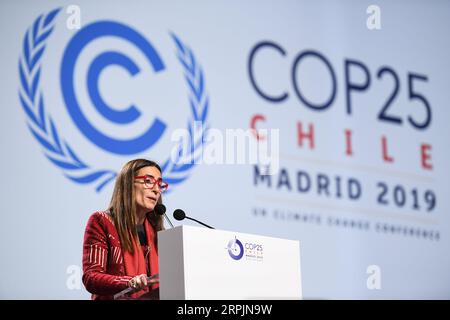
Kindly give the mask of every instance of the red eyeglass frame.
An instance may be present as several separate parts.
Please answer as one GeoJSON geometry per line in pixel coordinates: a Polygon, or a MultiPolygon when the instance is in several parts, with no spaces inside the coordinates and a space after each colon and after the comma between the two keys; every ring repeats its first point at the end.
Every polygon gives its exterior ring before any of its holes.
{"type": "MultiPolygon", "coordinates": [[[[169,187],[169,185],[168,183],[163,181],[161,178],[157,180],[157,179],[152,176],[148,175],[144,176],[136,176],[134,177],[135,181],[138,179],[144,179],[144,185],[146,179],[153,178],[155,180],[155,184],[157,184],[159,189],[160,190],[164,190],[161,187],[161,183],[165,183],[167,187],[166,188],[164,191],[167,191],[169,187]]],[[[152,189],[154,187],[153,185],[152,189]]],[[[149,189],[151,189],[150,187],[149,189]]]]}

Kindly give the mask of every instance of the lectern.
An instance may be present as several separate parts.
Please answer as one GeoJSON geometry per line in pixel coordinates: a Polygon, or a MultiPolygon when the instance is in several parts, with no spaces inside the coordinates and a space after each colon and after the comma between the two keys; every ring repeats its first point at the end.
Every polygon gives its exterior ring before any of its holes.
{"type": "Polygon", "coordinates": [[[207,300],[276,299],[302,299],[300,251],[300,246],[298,241],[213,229],[183,225],[175,228],[158,232],[160,291],[160,299],[192,300],[197,299],[207,300]]]}

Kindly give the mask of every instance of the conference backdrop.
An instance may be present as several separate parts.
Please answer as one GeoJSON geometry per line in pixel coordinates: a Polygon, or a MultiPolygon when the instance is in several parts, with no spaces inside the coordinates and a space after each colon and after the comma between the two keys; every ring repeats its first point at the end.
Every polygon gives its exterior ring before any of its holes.
{"type": "MultiPolygon", "coordinates": [[[[309,299],[450,298],[449,136],[450,5],[448,1],[76,1],[1,1],[0,99],[1,115],[1,195],[0,210],[1,264],[0,297],[6,299],[89,299],[89,294],[81,284],[81,258],[84,229],[89,215],[108,206],[117,172],[127,160],[144,157],[158,161],[170,186],[164,200],[170,217],[175,208],[218,229],[300,241],[303,297],[309,299]]],[[[265,263],[248,255],[235,263],[265,263]]],[[[194,224],[186,220],[174,224],[194,224]]]]}

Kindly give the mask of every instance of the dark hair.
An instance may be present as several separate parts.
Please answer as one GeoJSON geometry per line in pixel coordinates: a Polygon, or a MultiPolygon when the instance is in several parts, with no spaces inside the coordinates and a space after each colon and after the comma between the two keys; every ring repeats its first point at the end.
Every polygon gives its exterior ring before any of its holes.
{"type": "MultiPolygon", "coordinates": [[[[137,237],[136,226],[136,206],[135,199],[134,178],[139,170],[145,167],[156,167],[161,173],[161,168],[156,162],[145,159],[136,159],[128,162],[123,166],[116,178],[114,189],[108,210],[112,213],[112,218],[119,235],[122,246],[123,249],[132,253],[134,252],[132,243],[132,239],[137,237]]],[[[147,213],[147,218],[157,232],[164,229],[163,221],[163,217],[152,212],[147,213]]],[[[162,197],[160,196],[158,200],[158,203],[162,204],[162,197]]]]}

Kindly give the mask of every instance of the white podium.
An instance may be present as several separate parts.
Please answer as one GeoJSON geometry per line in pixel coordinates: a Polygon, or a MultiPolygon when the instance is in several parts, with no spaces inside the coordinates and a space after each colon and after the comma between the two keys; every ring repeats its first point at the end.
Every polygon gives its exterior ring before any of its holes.
{"type": "Polygon", "coordinates": [[[221,299],[225,300],[236,299],[302,299],[300,255],[300,247],[298,241],[211,229],[183,225],[172,229],[158,232],[160,291],[160,299],[187,300],[198,299],[210,300],[221,299]]]}

